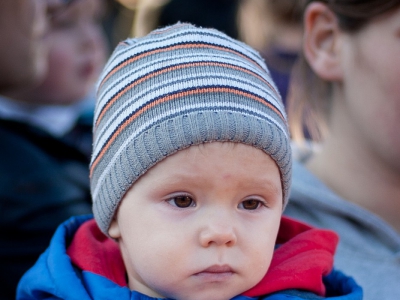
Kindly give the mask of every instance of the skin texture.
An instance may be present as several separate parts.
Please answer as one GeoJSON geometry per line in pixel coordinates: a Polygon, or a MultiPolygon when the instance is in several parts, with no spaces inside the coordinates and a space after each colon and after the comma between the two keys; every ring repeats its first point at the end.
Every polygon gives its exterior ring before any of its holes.
{"type": "Polygon", "coordinates": [[[49,47],[48,64],[49,68],[46,77],[40,85],[31,90],[24,91],[19,95],[13,96],[21,101],[38,104],[49,104],[68,105],[80,100],[86,95],[92,87],[100,71],[104,64],[106,53],[106,44],[105,39],[100,21],[103,14],[104,6],[103,0],[80,0],[74,2],[65,9],[54,15],[50,24],[50,28],[47,39],[49,47]]]}
{"type": "Polygon", "coordinates": [[[0,6],[0,93],[4,95],[13,90],[34,84],[44,76],[47,68],[47,53],[45,39],[48,22],[47,23],[48,13],[52,13],[63,7],[61,0],[1,0],[0,6]]]}
{"type": "Polygon", "coordinates": [[[397,81],[400,76],[400,7],[373,19],[359,31],[351,34],[341,31],[338,27],[336,18],[324,4],[315,3],[309,6],[305,16],[306,24],[305,55],[314,71],[322,78],[332,83],[332,105],[329,118],[329,134],[318,153],[309,161],[307,167],[339,195],[379,215],[400,233],[400,220],[397,215],[400,210],[400,138],[397,125],[400,124],[400,86],[397,81]]]}
{"type": "Polygon", "coordinates": [[[150,296],[167,297],[178,299],[229,299],[247,290],[259,282],[268,270],[272,256],[282,211],[282,193],[279,169],[273,160],[261,150],[242,144],[213,142],[179,151],[156,165],[138,180],[126,194],[110,227],[109,233],[119,244],[127,270],[130,288],[150,296]]]}
{"type": "Polygon", "coordinates": [[[46,53],[43,42],[46,31],[46,6],[45,1],[37,0],[28,1],[24,0],[5,0],[0,2],[0,34],[2,38],[0,42],[0,57],[1,61],[0,76],[0,88],[6,90],[17,84],[30,83],[39,78],[46,72],[46,53]]]}

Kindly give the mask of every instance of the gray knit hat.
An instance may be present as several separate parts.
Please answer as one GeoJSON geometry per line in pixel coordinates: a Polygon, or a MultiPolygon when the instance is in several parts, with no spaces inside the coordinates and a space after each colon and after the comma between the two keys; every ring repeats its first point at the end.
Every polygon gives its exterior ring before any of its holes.
{"type": "Polygon", "coordinates": [[[291,148],[285,112],[280,96],[262,59],[257,52],[248,46],[214,29],[197,28],[189,24],[179,23],[175,25],[157,30],[142,38],[128,39],[117,46],[102,73],[98,86],[94,125],[94,142],[90,169],[94,216],[101,230],[106,234],[114,214],[122,198],[135,181],[154,165],[173,153],[193,145],[215,141],[227,141],[241,143],[253,146],[262,150],[273,158],[280,170],[283,189],[283,202],[286,206],[291,180],[291,148]]]}

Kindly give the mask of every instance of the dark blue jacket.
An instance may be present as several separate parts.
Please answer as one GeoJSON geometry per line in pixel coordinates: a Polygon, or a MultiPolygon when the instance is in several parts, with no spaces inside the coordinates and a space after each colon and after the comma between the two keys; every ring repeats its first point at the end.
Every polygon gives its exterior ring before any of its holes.
{"type": "MultiPolygon", "coordinates": [[[[60,224],[74,215],[91,213],[91,200],[89,186],[89,158],[80,151],[78,147],[68,141],[54,137],[40,129],[21,122],[0,119],[0,248],[0,300],[15,299],[15,293],[18,282],[23,274],[34,265],[41,253],[45,251],[55,231],[60,224]]],[[[78,141],[90,140],[89,129],[86,125],[85,130],[87,137],[78,141]]],[[[70,134],[74,134],[68,140],[76,139],[78,135],[77,129],[70,134]]]]}

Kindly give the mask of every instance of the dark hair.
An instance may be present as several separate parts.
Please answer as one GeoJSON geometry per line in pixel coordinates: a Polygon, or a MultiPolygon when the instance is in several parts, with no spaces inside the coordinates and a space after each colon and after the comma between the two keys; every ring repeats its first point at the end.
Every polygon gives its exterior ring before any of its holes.
{"type": "MultiPolygon", "coordinates": [[[[304,140],[305,136],[314,140],[318,141],[322,139],[327,131],[327,121],[331,104],[329,98],[331,87],[330,82],[324,81],[313,72],[303,54],[301,54],[293,70],[290,95],[288,101],[288,113],[292,136],[296,140],[304,140]]],[[[371,20],[380,15],[396,8],[400,6],[400,0],[302,0],[303,4],[303,12],[310,3],[315,2],[319,2],[323,3],[336,15],[340,29],[349,33],[355,33],[358,31],[371,20]]]]}
{"type": "Polygon", "coordinates": [[[265,3],[271,13],[271,16],[283,23],[296,25],[301,24],[302,18],[302,12],[303,14],[302,8],[301,1],[295,0],[267,0],[265,3]]]}
{"type": "Polygon", "coordinates": [[[225,33],[231,37],[237,39],[238,37],[238,30],[236,22],[236,16],[239,4],[239,0],[170,0],[162,7],[157,26],[162,27],[175,24],[178,21],[191,23],[195,25],[207,28],[214,28],[225,33]]]}
{"type": "MultiPolygon", "coordinates": [[[[352,32],[356,31],[361,28],[370,20],[377,16],[390,10],[396,7],[400,4],[399,0],[352,0],[316,0],[326,4],[337,17],[339,22],[339,25],[342,30],[352,32]]],[[[305,4],[308,5],[309,3],[316,2],[315,0],[304,0],[305,4]]]]}

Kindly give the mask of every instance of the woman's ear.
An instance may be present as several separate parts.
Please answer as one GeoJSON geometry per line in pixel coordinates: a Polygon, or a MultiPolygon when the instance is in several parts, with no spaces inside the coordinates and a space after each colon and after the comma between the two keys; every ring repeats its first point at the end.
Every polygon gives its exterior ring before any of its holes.
{"type": "Polygon", "coordinates": [[[121,235],[118,222],[117,221],[115,216],[114,216],[111,223],[109,228],[108,231],[109,236],[114,239],[118,240],[121,236],[121,235]]]}
{"type": "Polygon", "coordinates": [[[342,79],[342,73],[340,55],[340,51],[341,33],[336,15],[324,4],[319,2],[315,2],[308,5],[304,14],[304,40],[303,49],[306,59],[311,67],[318,76],[327,81],[337,81],[342,79]]]}

